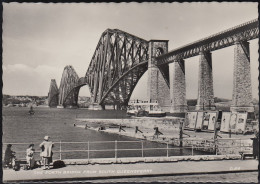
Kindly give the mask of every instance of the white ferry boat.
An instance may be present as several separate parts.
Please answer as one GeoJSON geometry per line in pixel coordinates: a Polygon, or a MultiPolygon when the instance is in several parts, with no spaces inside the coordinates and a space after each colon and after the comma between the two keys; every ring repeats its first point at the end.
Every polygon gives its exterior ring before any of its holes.
{"type": "Polygon", "coordinates": [[[96,103],[92,103],[94,104],[90,104],[88,108],[88,110],[102,110],[102,107],[96,103]]]}
{"type": "Polygon", "coordinates": [[[162,110],[157,101],[150,102],[148,101],[132,100],[134,101],[130,101],[128,104],[127,114],[131,116],[136,116],[141,117],[139,116],[156,117],[162,117],[166,116],[166,113],[162,110]]]}

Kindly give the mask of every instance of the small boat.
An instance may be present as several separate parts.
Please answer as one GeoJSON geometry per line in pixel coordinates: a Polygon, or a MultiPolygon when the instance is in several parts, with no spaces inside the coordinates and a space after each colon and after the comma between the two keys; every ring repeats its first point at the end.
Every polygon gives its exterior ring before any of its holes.
{"type": "Polygon", "coordinates": [[[158,101],[153,101],[155,102],[149,101],[140,101],[136,100],[138,101],[130,101],[128,105],[127,114],[131,116],[135,116],[140,117],[140,116],[153,117],[165,117],[166,115],[166,114],[161,108],[158,103],[158,101]]]}
{"type": "Polygon", "coordinates": [[[33,106],[31,104],[30,109],[28,113],[30,115],[34,115],[35,111],[34,113],[33,106]]]}

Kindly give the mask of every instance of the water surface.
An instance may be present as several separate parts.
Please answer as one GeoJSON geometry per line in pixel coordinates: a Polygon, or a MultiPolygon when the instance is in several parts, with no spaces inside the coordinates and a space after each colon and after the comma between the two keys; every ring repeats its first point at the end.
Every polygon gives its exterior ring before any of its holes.
{"type": "MultiPolygon", "coordinates": [[[[28,115],[28,108],[10,107],[6,108],[3,108],[3,138],[2,136],[3,143],[27,143],[23,145],[13,145],[13,150],[17,152],[17,158],[25,158],[25,151],[29,144],[34,143],[36,151],[40,151],[39,144],[43,141],[43,137],[46,135],[50,136],[50,140],[58,143],[55,143],[54,151],[60,151],[60,146],[59,142],[83,142],[85,143],[61,144],[61,150],[88,150],[88,142],[99,141],[99,142],[89,144],[90,150],[98,150],[96,151],[91,151],[88,156],[88,151],[70,151],[62,154],[62,159],[89,158],[102,158],[115,157],[115,146],[118,149],[141,149],[142,147],[140,140],[115,134],[111,134],[104,132],[99,132],[92,130],[87,130],[78,127],[74,127],[73,124],[76,123],[76,118],[107,118],[105,119],[112,118],[127,118],[125,111],[115,111],[111,110],[105,111],[90,111],[86,109],[67,109],[45,108],[41,107],[35,108],[35,115],[28,115]],[[111,151],[104,152],[99,150],[103,150],[105,149],[111,149],[111,151]],[[137,142],[119,142],[121,141],[139,141],[137,142]],[[108,143],[103,141],[114,141],[108,143]],[[18,153],[18,151],[23,151],[23,153],[18,153]],[[113,142],[117,139],[117,143],[113,142]]],[[[142,150],[135,151],[127,150],[125,151],[117,151],[117,157],[131,157],[142,156],[142,150]]],[[[167,156],[167,150],[145,150],[143,153],[144,156],[167,156]]],[[[143,148],[166,148],[165,144],[147,141],[143,141],[143,148]]],[[[169,156],[176,155],[191,155],[191,150],[187,149],[182,150],[178,149],[176,150],[171,150],[168,152],[169,156]]],[[[59,153],[54,153],[54,160],[60,157],[59,153]]],[[[204,154],[203,152],[195,151],[194,154],[204,154]]],[[[36,158],[39,158],[39,153],[35,153],[36,158]]],[[[5,150],[6,146],[5,144],[2,149],[5,150]]]]}

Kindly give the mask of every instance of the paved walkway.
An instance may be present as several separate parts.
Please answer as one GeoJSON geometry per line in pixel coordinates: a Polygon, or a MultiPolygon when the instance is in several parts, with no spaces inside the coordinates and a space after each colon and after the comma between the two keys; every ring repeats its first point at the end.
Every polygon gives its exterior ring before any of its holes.
{"type": "Polygon", "coordinates": [[[16,171],[9,169],[3,169],[3,181],[6,182],[24,181],[63,180],[77,180],[105,178],[110,178],[150,176],[157,176],[184,175],[199,174],[222,173],[239,172],[258,171],[258,160],[224,160],[222,161],[187,161],[168,163],[147,163],[125,164],[115,164],[97,165],[99,164],[91,165],[69,165],[63,168],[46,170],[39,168],[32,170],[25,171],[25,170],[16,171]]]}
{"type": "MultiPolygon", "coordinates": [[[[118,178],[108,178],[104,179],[86,180],[82,180],[82,182],[101,183],[118,183],[116,182],[125,183],[123,182],[137,183],[137,184],[142,182],[151,183],[155,182],[172,183],[206,183],[204,182],[211,183],[245,183],[243,184],[250,183],[259,183],[258,180],[258,172],[256,171],[254,172],[239,172],[227,173],[215,174],[217,173],[211,174],[205,174],[187,175],[183,175],[161,176],[146,177],[118,178]]],[[[81,182],[80,180],[76,182],[81,182]]]]}

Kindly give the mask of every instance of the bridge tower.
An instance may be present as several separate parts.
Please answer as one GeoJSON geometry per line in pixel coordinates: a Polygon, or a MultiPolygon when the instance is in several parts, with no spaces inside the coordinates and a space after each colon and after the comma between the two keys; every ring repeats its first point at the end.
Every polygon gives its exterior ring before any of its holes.
{"type": "Polygon", "coordinates": [[[147,96],[150,101],[157,101],[164,111],[169,112],[170,112],[170,95],[169,82],[167,85],[167,81],[169,81],[169,69],[168,64],[166,68],[161,68],[161,69],[157,67],[155,61],[156,63],[155,57],[157,57],[160,55],[168,52],[168,40],[150,40],[149,43],[149,49],[148,70],[148,79],[147,92],[147,96]]]}
{"type": "Polygon", "coordinates": [[[79,78],[76,72],[72,66],[66,66],[64,69],[59,89],[59,106],[68,107],[77,107],[77,102],[78,98],[79,88],[76,88],[78,84],[79,78]]]}
{"type": "Polygon", "coordinates": [[[232,104],[230,108],[230,111],[241,111],[254,112],[254,107],[252,103],[252,93],[251,78],[250,61],[250,57],[249,42],[247,41],[239,41],[237,38],[235,42],[234,55],[234,61],[233,82],[233,87],[232,104]]]}
{"type": "Polygon", "coordinates": [[[48,106],[51,107],[56,107],[58,106],[59,94],[59,90],[57,86],[56,80],[55,79],[51,79],[51,80],[48,96],[48,106]]]}

